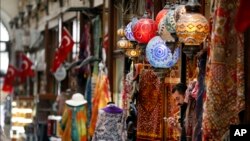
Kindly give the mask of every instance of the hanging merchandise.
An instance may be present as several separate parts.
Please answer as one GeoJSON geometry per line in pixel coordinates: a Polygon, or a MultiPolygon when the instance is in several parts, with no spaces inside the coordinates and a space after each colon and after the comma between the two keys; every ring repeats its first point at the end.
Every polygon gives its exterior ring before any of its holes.
{"type": "Polygon", "coordinates": [[[170,7],[169,3],[167,3],[161,11],[159,11],[155,19],[156,25],[158,26],[163,17],[166,15],[170,7]]]}
{"type": "Polygon", "coordinates": [[[102,140],[109,141],[126,141],[127,136],[126,129],[126,123],[124,114],[123,110],[116,106],[112,103],[110,103],[104,108],[99,110],[96,126],[96,127],[92,141],[98,141],[102,140]]]}
{"type": "Polygon", "coordinates": [[[248,27],[249,29],[250,23],[250,18],[249,20],[250,14],[250,1],[248,0],[240,0],[240,5],[236,16],[235,25],[236,30],[238,30],[240,32],[245,32],[248,27]]]}
{"type": "Polygon", "coordinates": [[[170,49],[169,49],[165,43],[161,38],[162,37],[157,36],[153,38],[152,38],[147,45],[146,50],[146,55],[147,59],[152,66],[156,68],[169,68],[175,65],[177,62],[179,58],[180,54],[180,49],[178,46],[174,51],[174,53],[172,53],[170,49]]]}
{"type": "Polygon", "coordinates": [[[140,78],[139,87],[139,92],[137,102],[138,117],[137,120],[137,141],[142,141],[146,140],[151,141],[160,141],[162,138],[162,130],[163,124],[162,126],[162,121],[163,109],[162,111],[163,105],[163,101],[162,97],[163,95],[161,92],[161,84],[159,79],[156,75],[153,70],[143,70],[143,71],[140,78]]]}
{"type": "Polygon", "coordinates": [[[98,112],[98,111],[106,106],[106,105],[110,100],[109,86],[109,82],[108,78],[106,74],[100,72],[100,74],[97,79],[95,88],[92,103],[92,113],[90,122],[89,133],[90,136],[93,136],[95,129],[97,120],[98,112]]]}
{"type": "Polygon", "coordinates": [[[236,31],[234,26],[236,11],[238,7],[238,0],[217,0],[213,2],[212,20],[211,41],[211,48],[210,53],[211,61],[209,64],[209,70],[206,82],[207,93],[206,94],[206,100],[204,103],[204,109],[202,127],[202,134],[203,138],[202,140],[206,141],[210,140],[217,141],[221,141],[222,136],[226,133],[230,126],[231,125],[236,125],[240,123],[238,114],[245,109],[244,76],[244,42],[241,34],[236,31]],[[222,14],[218,11],[230,11],[230,14],[222,14]]]}
{"type": "Polygon", "coordinates": [[[63,114],[61,122],[62,134],[62,141],[87,141],[87,129],[86,125],[87,121],[86,109],[86,105],[85,105],[87,102],[84,98],[82,94],[78,93],[74,94],[73,93],[72,99],[66,101],[65,109],[63,114]]]}
{"type": "Polygon", "coordinates": [[[132,30],[133,30],[133,33],[134,37],[138,43],[148,43],[150,39],[154,37],[156,35],[157,27],[153,19],[148,18],[148,15],[146,11],[144,15],[138,22],[137,22],[132,30]]]}
{"type": "Polygon", "coordinates": [[[125,30],[125,34],[126,38],[130,41],[136,41],[134,37],[133,30],[132,30],[134,26],[138,21],[138,19],[136,18],[132,18],[131,22],[128,22],[130,23],[126,26],[125,30]]]}

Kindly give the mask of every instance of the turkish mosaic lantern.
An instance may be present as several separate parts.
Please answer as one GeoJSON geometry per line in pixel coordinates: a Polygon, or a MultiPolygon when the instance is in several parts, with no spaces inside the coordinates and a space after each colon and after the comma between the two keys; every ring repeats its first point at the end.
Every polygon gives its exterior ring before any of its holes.
{"type": "Polygon", "coordinates": [[[140,43],[144,44],[148,43],[150,39],[151,39],[156,35],[157,27],[154,21],[154,20],[151,19],[147,17],[147,13],[145,13],[143,17],[136,23],[132,30],[133,32],[134,37],[138,43],[140,43]]]}
{"type": "Polygon", "coordinates": [[[133,32],[132,30],[134,26],[138,20],[137,18],[133,18],[126,27],[125,30],[125,35],[128,40],[132,41],[136,41],[134,37],[133,32]]]}
{"type": "Polygon", "coordinates": [[[146,50],[146,57],[148,61],[153,67],[158,68],[170,68],[174,66],[177,62],[179,58],[180,54],[180,47],[175,48],[174,52],[172,52],[170,48],[166,45],[164,40],[162,40],[160,36],[155,36],[155,37],[151,39],[147,45],[146,50]]]}

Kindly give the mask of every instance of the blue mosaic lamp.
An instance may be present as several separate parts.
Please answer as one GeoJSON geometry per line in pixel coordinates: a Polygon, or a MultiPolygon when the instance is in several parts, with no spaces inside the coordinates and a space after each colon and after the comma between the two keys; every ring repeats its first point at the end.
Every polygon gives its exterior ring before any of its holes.
{"type": "Polygon", "coordinates": [[[166,45],[164,40],[162,40],[160,36],[155,36],[155,37],[151,39],[147,45],[146,50],[146,57],[149,63],[155,68],[170,68],[174,66],[177,62],[179,58],[181,52],[179,47],[175,48],[173,52],[172,52],[170,48],[166,45]]]}

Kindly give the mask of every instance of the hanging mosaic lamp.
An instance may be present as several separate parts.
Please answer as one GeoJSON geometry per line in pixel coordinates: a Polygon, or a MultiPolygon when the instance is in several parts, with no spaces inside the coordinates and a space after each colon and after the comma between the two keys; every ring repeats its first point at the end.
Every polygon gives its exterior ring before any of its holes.
{"type": "Polygon", "coordinates": [[[174,52],[172,54],[172,52],[167,46],[165,43],[166,42],[162,40],[160,36],[155,36],[155,37],[151,39],[147,45],[146,50],[146,57],[148,61],[153,67],[158,68],[170,68],[174,66],[177,62],[179,58],[180,54],[180,49],[179,47],[175,48],[174,52]]]}
{"type": "Polygon", "coordinates": [[[182,4],[176,6],[175,11],[175,20],[177,23],[180,18],[182,16],[186,14],[185,2],[180,3],[182,4]]]}
{"type": "Polygon", "coordinates": [[[117,35],[121,37],[124,37],[125,35],[125,33],[124,26],[123,26],[117,30],[117,35]]]}
{"type": "Polygon", "coordinates": [[[162,22],[165,22],[165,26],[166,26],[168,32],[172,33],[176,33],[176,27],[175,12],[175,8],[173,5],[170,10],[168,12],[166,16],[166,20],[162,22]]]}
{"type": "Polygon", "coordinates": [[[160,11],[159,12],[156,17],[155,20],[156,25],[158,26],[161,20],[167,13],[170,7],[170,3],[168,2],[167,2],[163,9],[160,11]]]}
{"type": "Polygon", "coordinates": [[[200,5],[197,0],[189,0],[189,1],[186,6],[187,13],[182,16],[181,16],[176,25],[176,31],[178,38],[179,36],[179,41],[183,43],[188,46],[197,46],[201,44],[206,38],[209,33],[209,24],[207,20],[203,15],[198,13],[200,5]]]}
{"type": "Polygon", "coordinates": [[[125,35],[127,39],[131,41],[135,41],[135,40],[132,29],[133,29],[134,26],[138,20],[137,18],[133,18],[126,27],[125,30],[125,35]]]}
{"type": "Polygon", "coordinates": [[[133,44],[128,40],[124,37],[122,37],[117,43],[117,47],[121,49],[128,49],[133,48],[133,44]]]}
{"type": "Polygon", "coordinates": [[[139,57],[141,54],[141,50],[138,48],[134,48],[136,49],[127,49],[125,53],[128,57],[132,58],[139,57]]]}
{"type": "Polygon", "coordinates": [[[147,13],[145,13],[143,17],[136,23],[132,30],[133,32],[134,37],[138,43],[142,43],[144,44],[148,43],[150,39],[154,37],[156,35],[157,27],[153,19],[148,18],[147,13]]]}

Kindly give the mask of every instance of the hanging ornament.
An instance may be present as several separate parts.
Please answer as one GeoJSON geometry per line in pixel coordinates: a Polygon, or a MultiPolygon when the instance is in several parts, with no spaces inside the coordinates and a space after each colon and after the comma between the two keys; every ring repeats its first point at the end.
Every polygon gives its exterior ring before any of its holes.
{"type": "Polygon", "coordinates": [[[133,18],[130,23],[126,26],[125,31],[125,35],[127,39],[131,41],[135,41],[135,40],[132,29],[133,29],[134,26],[138,20],[137,18],[133,18]]]}
{"type": "Polygon", "coordinates": [[[121,37],[124,37],[125,35],[125,33],[124,26],[123,26],[117,30],[117,35],[121,37]]]}
{"type": "Polygon", "coordinates": [[[154,21],[154,20],[147,18],[147,13],[145,13],[143,17],[137,22],[132,30],[133,30],[133,33],[134,37],[138,43],[148,43],[150,39],[154,37],[156,35],[157,27],[154,21]]]}
{"type": "Polygon", "coordinates": [[[176,27],[175,14],[175,10],[173,6],[168,12],[166,16],[166,20],[164,21],[168,32],[173,33],[177,32],[176,31],[176,27]]]}
{"type": "Polygon", "coordinates": [[[172,54],[172,51],[166,46],[165,41],[162,40],[161,37],[157,36],[153,38],[152,38],[147,45],[146,50],[146,55],[147,59],[152,66],[156,68],[169,68],[174,66],[177,62],[179,58],[180,54],[180,49],[179,47],[175,48],[174,52],[172,54]]]}
{"type": "Polygon", "coordinates": [[[163,17],[166,15],[170,7],[170,3],[168,2],[167,2],[163,9],[157,14],[155,21],[156,25],[158,26],[163,17]]]}
{"type": "Polygon", "coordinates": [[[185,44],[186,45],[200,45],[206,38],[209,33],[209,24],[206,18],[202,15],[197,12],[196,12],[200,5],[199,4],[197,0],[192,0],[188,2],[186,6],[187,12],[185,15],[181,16],[177,23],[176,28],[178,38],[179,36],[179,41],[185,44]]]}
{"type": "Polygon", "coordinates": [[[176,5],[175,12],[175,20],[177,23],[180,18],[182,16],[186,14],[186,10],[185,5],[178,5],[177,7],[176,5]]]}
{"type": "Polygon", "coordinates": [[[133,44],[124,37],[122,37],[117,43],[117,47],[121,49],[126,49],[133,48],[133,44]]]}

